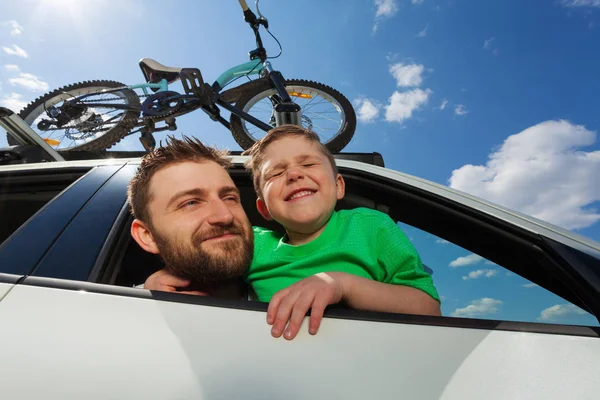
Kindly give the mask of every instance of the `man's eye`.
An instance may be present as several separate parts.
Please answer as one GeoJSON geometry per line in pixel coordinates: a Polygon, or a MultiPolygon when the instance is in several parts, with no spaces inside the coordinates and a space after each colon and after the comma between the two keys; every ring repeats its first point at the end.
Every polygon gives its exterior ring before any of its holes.
{"type": "Polygon", "coordinates": [[[315,163],[304,163],[303,166],[306,167],[310,167],[315,165],[315,163]]]}
{"type": "Polygon", "coordinates": [[[235,196],[228,196],[224,198],[224,201],[236,203],[240,202],[239,201],[239,199],[235,196]]]}
{"type": "Polygon", "coordinates": [[[183,203],[182,202],[181,208],[190,207],[195,205],[199,203],[198,202],[197,200],[189,200],[183,203]]]}

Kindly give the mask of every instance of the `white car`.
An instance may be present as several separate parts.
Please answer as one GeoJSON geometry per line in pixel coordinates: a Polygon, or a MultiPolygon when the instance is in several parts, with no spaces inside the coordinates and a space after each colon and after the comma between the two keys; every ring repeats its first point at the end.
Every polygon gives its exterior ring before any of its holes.
{"type": "MultiPolygon", "coordinates": [[[[363,312],[334,307],[328,310],[317,335],[308,334],[306,323],[293,341],[271,338],[264,303],[226,300],[172,293],[153,292],[133,287],[162,266],[157,258],[141,250],[128,234],[132,218],[126,205],[126,187],[140,160],[116,154],[93,159],[21,163],[36,158],[22,149],[0,149],[0,170],[0,399],[378,399],[599,399],[600,393],[600,243],[444,186],[384,168],[377,154],[342,154],[335,156],[349,192],[339,207],[371,207],[388,213],[391,217],[476,254],[563,299],[593,320],[593,325],[576,325],[450,316],[437,317],[363,312]]],[[[240,190],[251,223],[269,226],[255,210],[251,179],[243,167],[244,156],[233,156],[232,176],[240,190]]],[[[437,267],[430,265],[436,282],[437,267]]]]}

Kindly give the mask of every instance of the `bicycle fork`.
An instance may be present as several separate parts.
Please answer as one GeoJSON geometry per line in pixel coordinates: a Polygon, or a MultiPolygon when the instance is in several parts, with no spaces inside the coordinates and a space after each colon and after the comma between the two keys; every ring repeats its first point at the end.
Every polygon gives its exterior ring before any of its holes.
{"type": "Polygon", "coordinates": [[[277,90],[279,96],[281,97],[282,101],[274,105],[274,112],[276,124],[278,126],[285,124],[301,125],[301,108],[292,101],[284,85],[285,80],[281,72],[273,70],[269,62],[265,61],[263,64],[265,70],[268,74],[270,80],[277,90]]]}

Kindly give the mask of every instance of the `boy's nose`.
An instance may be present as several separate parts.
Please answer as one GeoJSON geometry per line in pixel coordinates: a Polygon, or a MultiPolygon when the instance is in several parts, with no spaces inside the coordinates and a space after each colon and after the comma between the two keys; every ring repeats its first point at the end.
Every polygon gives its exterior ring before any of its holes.
{"type": "Polygon", "coordinates": [[[211,202],[209,215],[207,219],[207,222],[212,225],[232,225],[234,218],[233,214],[229,208],[222,200],[211,202]]]}
{"type": "Polygon", "coordinates": [[[304,175],[301,169],[297,167],[293,167],[288,169],[287,174],[287,178],[288,182],[295,182],[295,181],[304,177],[304,175]]]}

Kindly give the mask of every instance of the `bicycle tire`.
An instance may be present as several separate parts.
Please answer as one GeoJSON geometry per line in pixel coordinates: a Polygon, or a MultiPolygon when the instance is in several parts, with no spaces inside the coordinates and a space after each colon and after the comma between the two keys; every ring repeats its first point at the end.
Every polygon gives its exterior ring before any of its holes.
{"type": "MultiPolygon", "coordinates": [[[[37,117],[44,113],[44,107],[55,104],[69,97],[64,95],[76,91],[81,95],[82,90],[90,89],[89,93],[95,93],[105,89],[113,89],[128,86],[119,82],[107,80],[91,80],[68,85],[58,88],[39,97],[21,110],[18,114],[27,124],[31,126],[37,117]]],[[[63,151],[69,150],[86,151],[95,151],[107,149],[111,147],[125,137],[138,121],[139,111],[134,111],[128,110],[118,123],[97,138],[80,145],[73,146],[66,149],[56,149],[63,151]]],[[[133,90],[128,89],[124,89],[118,92],[123,94],[127,104],[139,107],[140,103],[139,98],[133,90]]],[[[19,144],[7,133],[7,138],[9,145],[19,144]]]]}
{"type": "MultiPolygon", "coordinates": [[[[337,102],[343,113],[344,120],[339,130],[332,139],[323,144],[333,153],[338,153],[349,143],[353,136],[356,128],[356,115],[354,109],[348,99],[334,88],[317,82],[299,79],[290,79],[285,82],[286,87],[304,87],[319,92],[323,93],[331,97],[337,102]]],[[[232,113],[230,119],[230,125],[232,134],[236,142],[245,150],[251,147],[257,141],[244,127],[244,121],[238,116],[232,113]]],[[[269,93],[273,93],[274,89],[266,82],[260,87],[256,87],[242,94],[234,106],[247,112],[245,108],[251,100],[258,98],[262,95],[266,99],[269,93]]]]}

